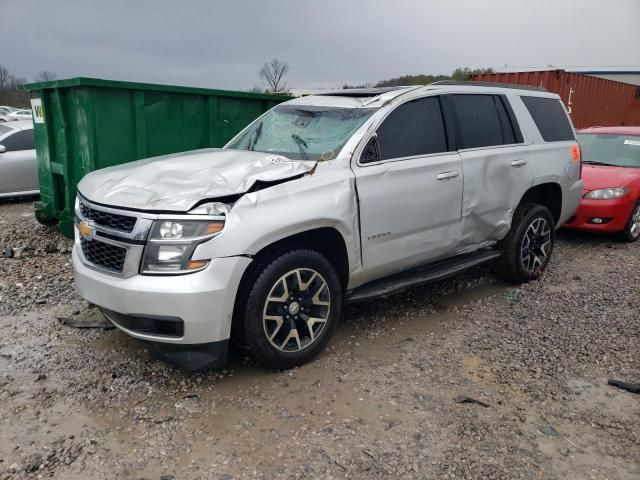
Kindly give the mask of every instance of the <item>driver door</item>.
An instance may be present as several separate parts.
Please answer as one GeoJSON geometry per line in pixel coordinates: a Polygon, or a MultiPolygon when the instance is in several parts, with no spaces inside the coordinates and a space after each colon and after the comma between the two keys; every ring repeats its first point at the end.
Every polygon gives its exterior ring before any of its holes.
{"type": "Polygon", "coordinates": [[[368,281],[399,272],[415,266],[455,254],[461,238],[461,210],[463,191],[463,170],[460,156],[449,148],[439,97],[433,96],[410,101],[400,105],[387,116],[367,144],[355,167],[356,184],[359,199],[361,230],[362,259],[368,281]]]}

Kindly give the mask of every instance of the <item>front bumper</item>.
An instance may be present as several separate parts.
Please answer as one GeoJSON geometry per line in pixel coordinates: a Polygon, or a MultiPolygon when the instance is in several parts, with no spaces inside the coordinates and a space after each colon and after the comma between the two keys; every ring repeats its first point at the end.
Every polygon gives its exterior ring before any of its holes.
{"type": "Polygon", "coordinates": [[[95,304],[104,311],[110,311],[114,325],[133,337],[147,341],[178,345],[198,345],[229,340],[235,298],[242,275],[251,261],[248,257],[232,257],[213,259],[208,267],[201,271],[187,275],[165,276],[134,275],[125,279],[100,272],[83,264],[78,254],[76,242],[72,256],[76,288],[79,294],[89,302],[95,304]],[[181,320],[184,328],[173,335],[146,333],[126,328],[124,321],[119,321],[115,314],[122,316],[181,320]]]}
{"type": "Polygon", "coordinates": [[[595,200],[582,198],[579,206],[574,215],[564,226],[571,229],[607,232],[617,232],[621,231],[625,228],[631,214],[634,204],[634,202],[630,195],[625,196],[617,199],[605,200],[595,200]],[[603,223],[593,223],[593,218],[602,219],[603,223]]]}

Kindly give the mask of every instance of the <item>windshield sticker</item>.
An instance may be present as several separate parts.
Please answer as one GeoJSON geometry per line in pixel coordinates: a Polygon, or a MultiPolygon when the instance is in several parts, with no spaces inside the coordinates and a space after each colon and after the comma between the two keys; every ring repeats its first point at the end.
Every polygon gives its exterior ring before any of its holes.
{"type": "Polygon", "coordinates": [[[640,146],[640,140],[632,140],[628,139],[624,141],[624,144],[627,145],[640,146]]]}

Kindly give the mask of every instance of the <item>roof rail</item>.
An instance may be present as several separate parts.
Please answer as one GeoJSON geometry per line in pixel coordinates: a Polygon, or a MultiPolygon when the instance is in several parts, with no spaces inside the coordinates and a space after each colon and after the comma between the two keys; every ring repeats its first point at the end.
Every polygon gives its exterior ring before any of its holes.
{"type": "Polygon", "coordinates": [[[548,91],[543,87],[505,83],[495,82],[473,81],[442,80],[429,84],[438,86],[443,85],[476,86],[505,88],[537,91],[544,92],[548,91]]]}
{"type": "Polygon", "coordinates": [[[373,97],[397,90],[410,88],[406,86],[396,86],[394,87],[385,87],[365,88],[361,88],[345,89],[326,92],[318,93],[313,95],[326,96],[333,96],[356,97],[373,97]]]}

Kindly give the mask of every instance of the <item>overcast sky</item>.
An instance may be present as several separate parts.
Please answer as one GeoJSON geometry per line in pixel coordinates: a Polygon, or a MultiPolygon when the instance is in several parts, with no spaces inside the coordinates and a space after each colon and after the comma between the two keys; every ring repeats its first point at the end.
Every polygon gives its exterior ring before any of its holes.
{"type": "Polygon", "coordinates": [[[328,87],[371,82],[406,74],[449,73],[457,66],[505,68],[540,66],[623,66],[640,68],[640,0],[351,0],[54,0],[0,0],[0,62],[16,76],[32,79],[40,70],[54,70],[59,78],[81,76],[234,89],[247,89],[261,84],[257,73],[262,62],[276,57],[290,64],[287,86],[301,88],[328,87]]]}

